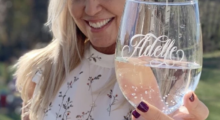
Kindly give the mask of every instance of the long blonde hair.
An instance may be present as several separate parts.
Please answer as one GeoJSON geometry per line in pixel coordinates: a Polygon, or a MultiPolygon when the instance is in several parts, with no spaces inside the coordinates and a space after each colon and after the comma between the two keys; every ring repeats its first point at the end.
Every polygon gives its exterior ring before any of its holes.
{"type": "Polygon", "coordinates": [[[52,42],[46,47],[41,49],[33,50],[27,53],[20,58],[15,66],[16,66],[17,70],[15,74],[16,80],[17,78],[16,86],[21,94],[24,103],[28,103],[27,105],[29,118],[32,120],[38,120],[43,118],[44,111],[51,101],[55,96],[63,82],[66,75],[80,63],[80,59],[84,52],[84,41],[86,37],[83,35],[76,25],[69,12],[67,4],[67,0],[50,0],[48,11],[48,19],[47,24],[52,32],[53,38],[52,42]],[[42,79],[40,81],[40,87],[36,86],[35,91],[38,91],[34,95],[34,99],[31,99],[29,93],[30,93],[29,89],[31,81],[37,70],[42,68],[42,66],[44,70],[42,79]]]}

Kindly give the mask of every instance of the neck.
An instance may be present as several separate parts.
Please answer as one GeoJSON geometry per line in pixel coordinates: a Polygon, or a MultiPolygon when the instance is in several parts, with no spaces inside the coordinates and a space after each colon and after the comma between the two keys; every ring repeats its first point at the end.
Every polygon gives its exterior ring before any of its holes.
{"type": "Polygon", "coordinates": [[[92,45],[94,49],[95,49],[100,52],[104,54],[114,54],[115,52],[116,43],[114,43],[114,44],[108,47],[96,47],[92,45]]]}

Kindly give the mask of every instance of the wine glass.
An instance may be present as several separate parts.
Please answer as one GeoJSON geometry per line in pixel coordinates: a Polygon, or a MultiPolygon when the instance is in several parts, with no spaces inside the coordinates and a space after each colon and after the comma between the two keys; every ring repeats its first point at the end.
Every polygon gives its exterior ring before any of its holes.
{"type": "Polygon", "coordinates": [[[200,25],[198,2],[197,0],[126,0],[126,4],[124,10],[124,14],[122,18],[117,42],[115,63],[116,65],[116,74],[119,85],[122,92],[128,101],[135,107],[143,100],[153,105],[166,114],[170,114],[179,108],[183,103],[183,98],[186,93],[190,91],[194,91],[199,81],[202,69],[202,41],[200,25]]]}

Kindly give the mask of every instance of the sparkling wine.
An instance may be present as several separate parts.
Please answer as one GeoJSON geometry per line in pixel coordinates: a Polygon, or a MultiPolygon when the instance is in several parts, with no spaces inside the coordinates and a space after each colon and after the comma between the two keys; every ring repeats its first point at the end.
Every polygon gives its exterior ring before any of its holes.
{"type": "Polygon", "coordinates": [[[202,68],[199,64],[181,61],[177,61],[151,58],[149,57],[133,57],[125,59],[126,58],[116,57],[116,73],[118,82],[121,90],[128,101],[135,107],[143,100],[155,106],[159,109],[165,114],[169,114],[178,109],[182,105],[183,101],[182,101],[185,94],[189,91],[194,91],[198,83],[201,73],[202,68]],[[162,61],[167,64],[162,64],[158,66],[152,66],[151,61],[162,61]]]}

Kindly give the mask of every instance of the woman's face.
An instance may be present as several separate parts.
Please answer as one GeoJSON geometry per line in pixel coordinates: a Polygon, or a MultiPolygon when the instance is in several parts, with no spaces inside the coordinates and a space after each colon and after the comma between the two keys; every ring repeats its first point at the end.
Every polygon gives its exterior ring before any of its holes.
{"type": "Polygon", "coordinates": [[[101,47],[105,48],[115,44],[118,33],[121,17],[122,16],[125,2],[125,0],[68,0],[68,6],[70,13],[78,27],[91,42],[95,47],[101,47]]]}

